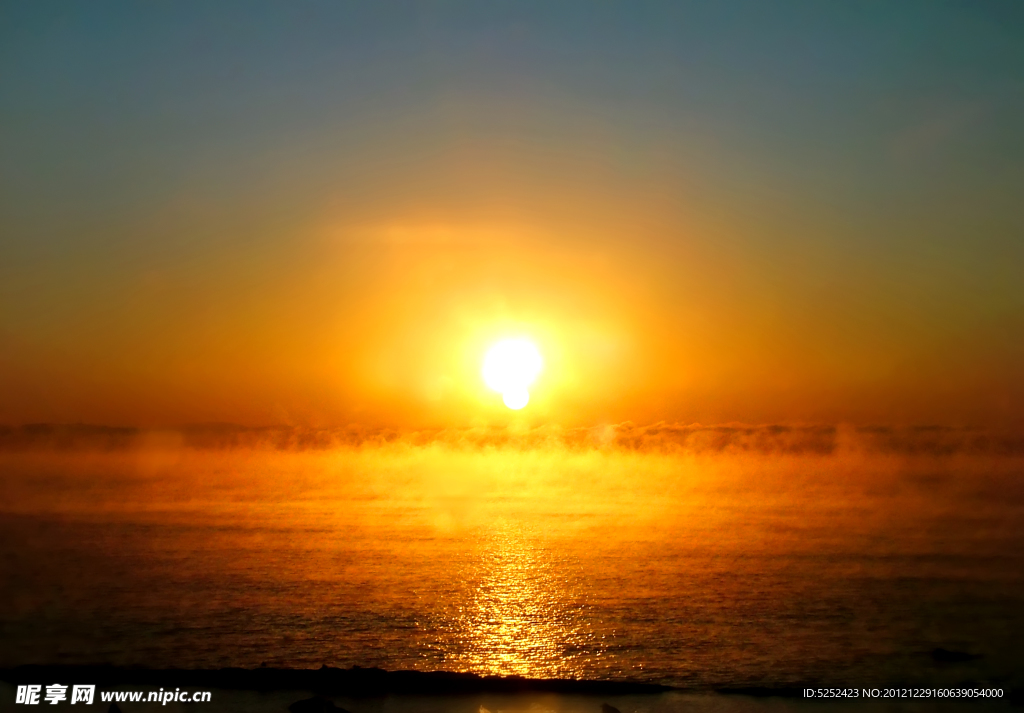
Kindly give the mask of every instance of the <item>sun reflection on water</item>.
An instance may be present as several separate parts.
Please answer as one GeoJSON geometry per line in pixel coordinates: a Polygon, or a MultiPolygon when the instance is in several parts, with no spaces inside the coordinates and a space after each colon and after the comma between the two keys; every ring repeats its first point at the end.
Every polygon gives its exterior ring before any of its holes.
{"type": "Polygon", "coordinates": [[[577,577],[570,573],[575,569],[556,561],[551,552],[521,524],[501,523],[482,544],[478,557],[463,572],[467,586],[464,600],[456,610],[450,623],[454,641],[445,665],[456,669],[484,674],[519,675],[534,677],[574,677],[584,673],[583,658],[594,653],[593,636],[586,623],[586,606],[577,577]]]}

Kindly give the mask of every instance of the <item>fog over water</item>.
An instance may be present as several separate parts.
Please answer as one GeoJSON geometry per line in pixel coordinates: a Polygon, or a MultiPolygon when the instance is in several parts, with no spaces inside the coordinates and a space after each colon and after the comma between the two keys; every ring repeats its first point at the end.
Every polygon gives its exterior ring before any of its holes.
{"type": "Polygon", "coordinates": [[[88,435],[45,446],[9,431],[0,459],[2,596],[0,664],[105,662],[156,667],[359,666],[561,677],[635,679],[696,688],[759,685],[1024,685],[1018,642],[1024,630],[1024,462],[1011,441],[963,432],[726,427],[647,427],[627,425],[572,433],[475,431],[335,437],[335,444],[303,449],[252,431],[187,433],[88,435]],[[961,662],[943,662],[939,649],[971,655],[961,662]]]}

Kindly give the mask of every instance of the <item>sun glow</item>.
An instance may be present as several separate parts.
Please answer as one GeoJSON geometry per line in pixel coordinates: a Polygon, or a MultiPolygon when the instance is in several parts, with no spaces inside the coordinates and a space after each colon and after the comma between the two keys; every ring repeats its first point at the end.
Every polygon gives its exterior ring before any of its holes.
{"type": "Polygon", "coordinates": [[[494,345],[485,356],[482,373],[485,382],[489,388],[502,394],[504,404],[510,409],[519,410],[526,406],[530,398],[528,387],[535,381],[543,366],[543,361],[539,352],[535,345],[527,339],[518,338],[504,340],[494,345]]]}

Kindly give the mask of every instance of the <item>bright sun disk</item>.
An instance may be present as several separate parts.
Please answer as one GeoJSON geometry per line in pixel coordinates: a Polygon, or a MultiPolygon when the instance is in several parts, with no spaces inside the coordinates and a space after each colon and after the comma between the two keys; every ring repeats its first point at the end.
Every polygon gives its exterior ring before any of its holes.
{"type": "Polygon", "coordinates": [[[503,340],[494,345],[485,356],[482,373],[485,382],[489,388],[502,394],[504,404],[510,409],[519,410],[526,406],[529,400],[528,388],[535,380],[542,368],[543,362],[539,352],[534,344],[527,339],[517,338],[503,340]]]}

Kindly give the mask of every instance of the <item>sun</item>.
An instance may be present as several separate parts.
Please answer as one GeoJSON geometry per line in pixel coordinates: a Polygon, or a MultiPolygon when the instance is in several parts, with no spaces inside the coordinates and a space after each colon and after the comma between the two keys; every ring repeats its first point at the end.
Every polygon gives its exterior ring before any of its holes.
{"type": "Polygon", "coordinates": [[[484,359],[482,374],[484,380],[489,388],[502,394],[504,404],[510,409],[517,410],[524,408],[528,403],[530,397],[528,387],[535,381],[543,366],[543,361],[537,348],[530,340],[523,338],[501,340],[489,349],[484,359]]]}

